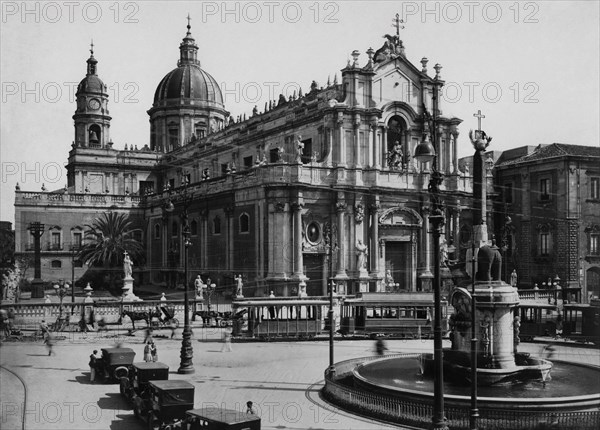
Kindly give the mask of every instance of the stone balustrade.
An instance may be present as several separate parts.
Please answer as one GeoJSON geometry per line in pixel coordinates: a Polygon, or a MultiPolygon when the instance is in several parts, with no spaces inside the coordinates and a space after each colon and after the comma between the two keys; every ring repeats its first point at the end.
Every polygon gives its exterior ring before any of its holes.
{"type": "MultiPolygon", "coordinates": [[[[183,325],[184,317],[184,300],[170,300],[166,301],[154,300],[151,301],[130,302],[112,301],[96,301],[90,304],[78,302],[79,303],[63,302],[62,315],[73,315],[72,322],[77,322],[81,317],[85,306],[92,306],[95,321],[103,320],[108,324],[118,324],[123,310],[138,312],[153,310],[158,306],[175,307],[175,317],[183,325]]],[[[19,326],[38,326],[43,319],[48,323],[55,321],[60,315],[60,303],[40,303],[36,304],[24,303],[17,303],[0,305],[1,309],[15,308],[15,318],[14,325],[19,326]]],[[[190,300],[190,311],[207,309],[202,300],[190,300]]],[[[211,310],[222,312],[228,312],[232,310],[230,304],[214,304],[211,310]]],[[[129,325],[131,321],[126,317],[122,323],[129,325]]]]}

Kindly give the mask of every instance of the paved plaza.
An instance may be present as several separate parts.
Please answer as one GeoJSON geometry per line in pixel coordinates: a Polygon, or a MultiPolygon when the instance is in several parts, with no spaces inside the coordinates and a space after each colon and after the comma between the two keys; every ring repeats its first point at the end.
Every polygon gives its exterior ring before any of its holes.
{"type": "MultiPolygon", "coordinates": [[[[244,410],[245,401],[252,400],[262,420],[262,429],[372,429],[397,428],[339,410],[323,401],[318,394],[323,382],[323,371],[328,365],[328,341],[260,343],[256,342],[234,343],[232,352],[221,352],[221,329],[195,328],[194,351],[195,375],[179,375],[180,330],[173,340],[159,335],[155,337],[159,352],[159,360],[171,367],[170,379],[185,379],[196,385],[195,407],[214,405],[244,410]]],[[[135,418],[131,409],[121,397],[117,384],[89,383],[88,358],[93,349],[112,346],[119,341],[136,351],[136,361],[142,361],[143,343],[143,331],[133,336],[114,337],[114,331],[100,335],[96,334],[84,335],[77,333],[57,343],[54,355],[50,356],[43,343],[19,342],[4,343],[0,350],[2,371],[0,428],[7,430],[21,429],[23,413],[26,429],[142,429],[146,426],[135,418]]],[[[335,361],[373,355],[373,340],[345,340],[336,342],[335,361]]],[[[552,358],[598,364],[598,349],[558,345],[552,358]]],[[[388,345],[390,352],[410,352],[431,351],[432,342],[428,340],[389,340],[388,345]]],[[[521,350],[538,354],[542,351],[544,343],[521,344],[521,350]]]]}

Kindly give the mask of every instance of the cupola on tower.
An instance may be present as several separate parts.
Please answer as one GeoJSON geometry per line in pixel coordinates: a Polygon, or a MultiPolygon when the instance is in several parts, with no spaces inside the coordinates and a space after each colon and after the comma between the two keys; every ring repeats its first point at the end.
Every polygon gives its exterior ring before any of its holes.
{"type": "Polygon", "coordinates": [[[160,152],[169,152],[199,139],[224,127],[225,119],[229,114],[225,109],[221,91],[215,79],[202,68],[197,57],[198,46],[191,34],[190,19],[188,15],[187,33],[180,45],[180,58],[175,69],[168,73],[161,81],[156,89],[152,108],[148,112],[150,117],[151,137],[151,149],[160,152]]]}
{"type": "Polygon", "coordinates": [[[111,118],[107,107],[108,101],[107,87],[97,75],[97,65],[98,61],[94,58],[93,43],[90,50],[91,54],[87,62],[87,73],[85,78],[79,83],[76,94],[77,109],[73,117],[75,129],[75,138],[74,142],[76,147],[105,148],[110,141],[109,132],[111,118]]]}

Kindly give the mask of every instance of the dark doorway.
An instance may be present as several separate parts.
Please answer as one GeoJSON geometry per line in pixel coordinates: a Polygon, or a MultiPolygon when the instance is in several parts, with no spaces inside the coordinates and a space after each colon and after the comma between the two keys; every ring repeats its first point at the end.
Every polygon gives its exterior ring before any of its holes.
{"type": "Polygon", "coordinates": [[[399,291],[411,291],[412,281],[412,260],[410,242],[388,241],[385,248],[386,260],[385,265],[386,271],[390,269],[395,283],[400,284],[395,288],[399,291]]]}
{"type": "Polygon", "coordinates": [[[323,295],[322,287],[323,271],[323,262],[324,260],[322,255],[314,254],[303,254],[304,268],[304,273],[309,279],[307,282],[307,287],[306,291],[308,296],[319,296],[323,295]]]}

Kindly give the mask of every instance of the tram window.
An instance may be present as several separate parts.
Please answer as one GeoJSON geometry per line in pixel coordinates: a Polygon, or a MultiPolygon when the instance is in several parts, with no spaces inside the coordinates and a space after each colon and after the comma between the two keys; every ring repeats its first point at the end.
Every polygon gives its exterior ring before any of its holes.
{"type": "Polygon", "coordinates": [[[365,308],[366,313],[366,317],[369,318],[374,318],[374,309],[372,308],[365,308]]]}

